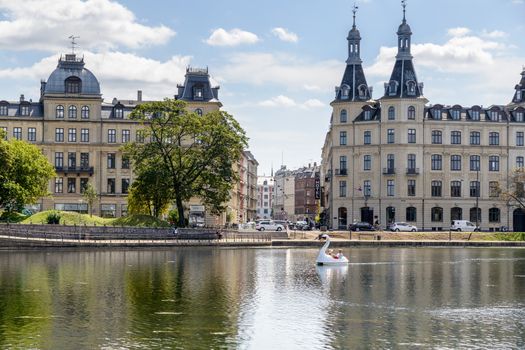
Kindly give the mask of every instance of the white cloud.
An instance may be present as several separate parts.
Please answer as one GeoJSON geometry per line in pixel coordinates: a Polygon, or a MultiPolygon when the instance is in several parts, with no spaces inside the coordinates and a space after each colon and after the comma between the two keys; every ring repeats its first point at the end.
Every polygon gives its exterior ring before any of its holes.
{"type": "MultiPolygon", "coordinates": [[[[85,52],[84,56],[87,69],[91,70],[99,80],[102,92],[106,100],[110,100],[114,97],[122,99],[134,99],[136,90],[143,90],[144,99],[161,99],[165,97],[172,97],[177,92],[176,84],[184,82],[185,69],[190,64],[191,56],[173,56],[165,61],[159,61],[128,53],[115,52],[105,53],[99,53],[85,52]]],[[[34,81],[34,87],[33,96],[38,96],[39,82],[40,78],[46,80],[57,65],[58,55],[54,55],[43,59],[29,67],[21,68],[4,69],[0,70],[0,78],[6,79],[34,81]]]]}
{"type": "Polygon", "coordinates": [[[267,53],[238,53],[230,56],[229,61],[225,66],[219,69],[218,74],[230,82],[239,82],[257,85],[261,85],[270,83],[285,86],[291,90],[303,90],[307,87],[318,87],[324,91],[332,91],[334,86],[339,82],[344,71],[344,62],[336,60],[320,61],[308,61],[291,55],[267,53]]]}
{"type": "Polygon", "coordinates": [[[222,28],[217,28],[219,29],[214,30],[210,36],[205,42],[210,45],[215,46],[235,46],[243,44],[253,44],[259,41],[259,39],[257,35],[253,33],[236,28],[228,31],[222,28]]]}
{"type": "Polygon", "coordinates": [[[39,50],[55,52],[64,52],[68,45],[68,37],[73,34],[80,37],[77,41],[80,45],[81,50],[92,50],[99,51],[124,47],[135,49],[153,45],[165,44],[176,33],[171,29],[163,25],[155,26],[148,26],[140,23],[131,11],[119,3],[108,0],[54,0],[22,1],[0,0],[0,10],[6,19],[0,22],[0,48],[12,50],[39,50]]]}
{"type": "Polygon", "coordinates": [[[464,36],[470,33],[470,29],[468,28],[462,27],[458,27],[456,28],[452,28],[448,30],[448,35],[451,36],[455,37],[464,36]]]}
{"type": "Polygon", "coordinates": [[[272,29],[272,33],[276,36],[281,40],[287,42],[291,42],[295,43],[298,42],[298,37],[296,33],[291,32],[284,28],[280,27],[277,27],[272,29]]]}
{"type": "Polygon", "coordinates": [[[327,106],[321,101],[317,99],[310,99],[306,101],[305,101],[303,105],[307,108],[319,108],[327,106]]]}
{"type": "Polygon", "coordinates": [[[512,3],[515,4],[524,4],[525,2],[524,0],[512,0],[512,3]]]}
{"type": "Polygon", "coordinates": [[[495,39],[507,37],[508,35],[507,33],[502,31],[496,30],[488,32],[488,31],[485,30],[480,34],[484,37],[495,39]]]}
{"type": "Polygon", "coordinates": [[[298,103],[291,98],[283,95],[279,95],[270,99],[259,102],[258,105],[265,107],[297,107],[303,109],[309,109],[325,107],[325,104],[321,101],[317,99],[309,99],[302,103],[298,103]]]}

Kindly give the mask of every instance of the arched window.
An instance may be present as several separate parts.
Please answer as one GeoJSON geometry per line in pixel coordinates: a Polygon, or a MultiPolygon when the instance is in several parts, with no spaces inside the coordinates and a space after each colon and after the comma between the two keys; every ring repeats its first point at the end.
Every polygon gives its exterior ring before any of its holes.
{"type": "Polygon", "coordinates": [[[77,107],[73,105],[72,105],[68,107],[68,118],[72,119],[76,119],[77,117],[77,107]]]}
{"type": "Polygon", "coordinates": [[[349,97],[349,95],[350,89],[348,85],[343,85],[341,88],[341,95],[342,99],[348,99],[349,97]]]}
{"type": "Polygon", "coordinates": [[[114,107],[114,118],[119,119],[123,119],[124,115],[123,107],[119,105],[118,105],[114,107]]]}
{"type": "Polygon", "coordinates": [[[415,82],[411,80],[406,83],[407,85],[407,94],[410,96],[412,96],[416,94],[416,84],[415,82]]]}
{"type": "Polygon", "coordinates": [[[193,99],[196,100],[202,100],[204,99],[203,92],[203,87],[199,85],[193,87],[193,99]]]}
{"type": "Polygon", "coordinates": [[[470,209],[470,221],[474,223],[480,223],[481,221],[481,209],[479,208],[474,207],[470,209]],[[477,219],[476,216],[476,211],[477,213],[477,219]]]}
{"type": "Polygon", "coordinates": [[[203,114],[203,113],[202,109],[199,108],[198,107],[195,111],[196,114],[200,116],[204,115],[203,114]]]}
{"type": "Polygon", "coordinates": [[[69,77],[65,80],[65,93],[75,93],[77,94],[81,92],[81,87],[82,83],[80,78],[73,76],[69,77]]]}
{"type": "Polygon", "coordinates": [[[395,120],[395,108],[392,106],[391,105],[388,109],[388,120],[395,120]]]}
{"type": "Polygon", "coordinates": [[[414,222],[418,219],[416,217],[417,211],[415,207],[407,207],[406,210],[406,221],[413,222],[414,222]]]}
{"type": "Polygon", "coordinates": [[[56,108],[56,118],[59,119],[63,119],[64,117],[64,106],[60,105],[59,104],[56,108]]]}
{"type": "Polygon", "coordinates": [[[414,106],[409,106],[408,109],[408,119],[411,120],[415,120],[416,116],[416,111],[414,106]]]}
{"type": "Polygon", "coordinates": [[[347,121],[347,112],[344,108],[340,113],[340,122],[342,123],[346,123],[347,121]]]}
{"type": "Polygon", "coordinates": [[[439,207],[435,207],[431,208],[431,221],[434,222],[442,222],[443,220],[443,208],[439,207]]]}
{"type": "Polygon", "coordinates": [[[90,110],[88,106],[85,105],[81,107],[81,118],[84,119],[89,119],[89,114],[90,110]]]}
{"type": "Polygon", "coordinates": [[[363,84],[361,84],[358,88],[358,90],[359,98],[363,99],[367,97],[366,96],[367,86],[363,84]]]}
{"type": "Polygon", "coordinates": [[[452,209],[451,207],[451,220],[462,220],[462,208],[457,207],[453,207],[452,209]]]}
{"type": "Polygon", "coordinates": [[[397,87],[398,83],[395,81],[390,81],[389,86],[389,95],[395,95],[397,91],[397,87]]]}
{"type": "Polygon", "coordinates": [[[490,208],[489,211],[489,222],[500,222],[500,209],[496,208],[490,208]]]}

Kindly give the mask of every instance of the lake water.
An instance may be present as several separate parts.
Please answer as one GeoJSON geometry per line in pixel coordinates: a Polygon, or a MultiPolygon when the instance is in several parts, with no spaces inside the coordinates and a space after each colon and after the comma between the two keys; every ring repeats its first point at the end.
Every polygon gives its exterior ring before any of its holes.
{"type": "Polygon", "coordinates": [[[256,249],[179,248],[166,250],[35,252],[0,252],[0,349],[357,349],[361,348],[378,349],[390,348],[411,349],[525,348],[525,249],[477,248],[399,248],[353,248],[343,250],[352,263],[345,267],[318,267],[314,265],[317,249],[256,249]]]}

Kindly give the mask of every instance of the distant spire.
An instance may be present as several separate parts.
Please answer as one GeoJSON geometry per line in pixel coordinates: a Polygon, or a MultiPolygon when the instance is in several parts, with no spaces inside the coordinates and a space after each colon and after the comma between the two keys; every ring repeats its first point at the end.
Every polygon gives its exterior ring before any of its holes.
{"type": "Polygon", "coordinates": [[[75,38],[76,39],[81,37],[77,36],[72,35],[68,38],[72,40],[71,41],[72,54],[75,54],[75,47],[79,45],[75,42],[75,38]]]}
{"type": "Polygon", "coordinates": [[[353,15],[353,28],[356,28],[356,20],[355,22],[356,17],[356,13],[358,9],[358,5],[357,7],[355,3],[354,4],[352,9],[353,15]]]}
{"type": "Polygon", "coordinates": [[[406,21],[406,17],[405,14],[406,10],[407,0],[402,0],[401,3],[402,3],[403,11],[403,23],[407,22],[406,21]]]}

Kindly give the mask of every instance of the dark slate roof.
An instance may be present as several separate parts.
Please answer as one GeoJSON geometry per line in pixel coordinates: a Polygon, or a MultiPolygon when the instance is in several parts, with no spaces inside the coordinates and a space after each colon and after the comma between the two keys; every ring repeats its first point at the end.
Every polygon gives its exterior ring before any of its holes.
{"type": "Polygon", "coordinates": [[[417,78],[413,64],[412,60],[400,59],[395,61],[396,62],[391,76],[389,82],[385,83],[385,94],[383,98],[414,98],[419,97],[423,95],[420,84],[418,83],[417,78]],[[415,89],[413,94],[409,94],[408,87],[408,82],[413,82],[415,89]],[[390,93],[390,86],[394,81],[396,86],[394,93],[390,93]]]}
{"type": "Polygon", "coordinates": [[[65,94],[65,80],[69,77],[73,76],[81,79],[81,94],[86,95],[100,95],[100,86],[97,79],[93,73],[84,67],[84,62],[83,58],[78,58],[73,54],[67,54],[65,58],[60,58],[56,69],[50,75],[45,86],[44,93],[54,93],[65,94]]]}
{"type": "Polygon", "coordinates": [[[31,117],[38,118],[43,117],[44,113],[43,110],[43,106],[40,102],[24,101],[9,101],[1,100],[0,105],[7,106],[7,116],[10,117],[33,118],[31,117]],[[26,116],[21,115],[21,105],[25,105],[29,106],[29,115],[24,115],[26,116]]]}
{"type": "Polygon", "coordinates": [[[455,122],[456,120],[461,121],[470,121],[477,122],[481,121],[494,122],[501,122],[514,121],[514,114],[525,109],[520,107],[516,108],[512,111],[507,111],[505,106],[498,105],[494,105],[487,108],[483,108],[477,105],[469,107],[463,107],[459,105],[449,106],[444,106],[440,104],[436,104],[432,106],[425,107],[424,118],[432,120],[442,120],[455,122]],[[458,110],[461,112],[460,119],[455,119],[452,114],[454,110],[458,110]],[[478,111],[478,119],[473,118],[473,112],[478,111]]]}
{"type": "Polygon", "coordinates": [[[524,66],[522,73],[521,72],[522,77],[520,82],[515,87],[516,93],[515,91],[514,95],[512,99],[512,102],[517,103],[521,103],[525,102],[525,68],[524,66]],[[517,97],[517,91],[520,90],[521,92],[521,97],[519,100],[517,97]]]}
{"type": "Polygon", "coordinates": [[[367,105],[363,106],[362,111],[354,120],[356,122],[376,121],[380,121],[381,119],[381,110],[380,105],[381,104],[377,103],[373,106],[367,105]]]}
{"type": "Polygon", "coordinates": [[[362,66],[361,64],[350,64],[346,66],[346,67],[340,87],[336,87],[336,101],[365,101],[371,99],[371,95],[367,83],[362,66]],[[344,88],[348,89],[348,98],[345,98],[343,94],[344,88]]]}
{"type": "Polygon", "coordinates": [[[178,90],[177,99],[188,101],[219,102],[218,92],[219,88],[211,79],[207,69],[195,68],[188,67],[186,70],[185,81],[183,85],[178,85],[178,90]],[[195,95],[196,89],[202,89],[202,97],[195,95]]]}

